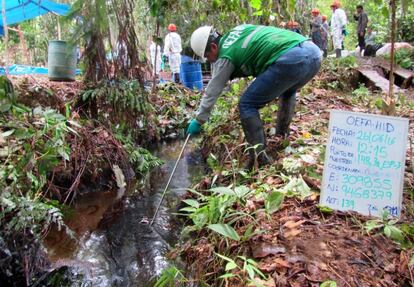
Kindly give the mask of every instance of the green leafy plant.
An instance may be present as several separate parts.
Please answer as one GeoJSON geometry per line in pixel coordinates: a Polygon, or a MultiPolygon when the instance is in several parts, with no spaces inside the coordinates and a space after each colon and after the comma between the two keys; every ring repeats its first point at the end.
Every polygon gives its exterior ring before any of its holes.
{"type": "Polygon", "coordinates": [[[64,214],[62,213],[63,207],[55,201],[50,200],[44,201],[37,198],[31,198],[28,196],[23,197],[9,192],[3,192],[0,198],[0,205],[2,206],[2,210],[0,213],[0,221],[4,221],[9,214],[15,215],[11,219],[7,221],[4,231],[12,233],[17,232],[22,232],[29,228],[35,235],[45,234],[53,223],[55,224],[60,231],[64,227],[64,231],[74,239],[74,234],[66,225],[63,220],[64,214]]]}
{"type": "Polygon", "coordinates": [[[0,113],[8,112],[11,108],[16,102],[16,98],[13,86],[9,79],[5,76],[0,76],[0,113]]]}
{"type": "Polygon", "coordinates": [[[403,231],[396,225],[399,219],[389,218],[389,213],[385,212],[384,211],[382,218],[370,220],[365,223],[364,226],[365,229],[368,233],[374,230],[379,230],[383,232],[386,236],[395,242],[400,244],[404,243],[405,239],[406,239],[403,231]]]}
{"type": "Polygon", "coordinates": [[[324,214],[331,214],[335,211],[333,209],[327,206],[325,206],[318,204],[317,206],[321,213],[322,212],[324,214]]]}
{"type": "Polygon", "coordinates": [[[115,112],[123,113],[127,110],[134,114],[143,113],[151,111],[152,107],[148,102],[147,98],[148,96],[145,90],[141,86],[137,80],[120,80],[115,83],[102,82],[97,87],[95,86],[91,89],[86,90],[80,95],[83,102],[90,100],[96,100],[100,101],[102,106],[107,105],[111,105],[115,112]]]}
{"type": "Polygon", "coordinates": [[[235,240],[235,241],[239,241],[240,239],[239,235],[237,233],[234,229],[234,228],[227,224],[211,224],[206,227],[228,238],[235,240]]]}
{"type": "MultiPolygon", "coordinates": [[[[411,50],[413,49],[397,49],[394,55],[395,63],[403,68],[408,69],[414,70],[414,52],[411,50]]],[[[388,54],[384,57],[388,60],[390,59],[390,55],[388,54]]]]}
{"type": "Polygon", "coordinates": [[[353,76],[354,70],[357,66],[356,59],[355,57],[344,57],[336,59],[338,58],[330,59],[328,58],[322,62],[321,71],[322,74],[327,75],[323,83],[319,83],[324,87],[329,88],[335,90],[339,89],[342,90],[347,90],[349,87],[348,83],[350,78],[353,76]]]}
{"type": "Polygon", "coordinates": [[[221,279],[225,279],[230,278],[236,276],[243,280],[243,278],[238,274],[236,274],[229,271],[235,270],[239,270],[242,271],[247,274],[250,281],[255,279],[257,277],[266,278],[264,274],[257,268],[257,264],[253,259],[247,258],[244,256],[237,256],[235,261],[232,259],[223,255],[216,253],[214,254],[226,262],[227,262],[225,268],[226,273],[220,276],[219,278],[221,279]],[[237,264],[236,260],[240,260],[242,261],[242,265],[241,266],[237,264]]]}
{"type": "Polygon", "coordinates": [[[8,145],[0,149],[0,153],[7,155],[7,159],[3,165],[0,174],[3,180],[8,183],[8,188],[18,190],[24,194],[31,191],[35,195],[40,192],[46,181],[47,173],[62,160],[69,161],[70,149],[65,139],[69,132],[76,133],[70,126],[77,123],[68,121],[64,116],[51,109],[44,110],[40,108],[34,109],[29,117],[27,113],[16,113],[12,116],[14,120],[10,120],[10,114],[5,118],[6,122],[0,122],[0,128],[7,130],[2,134],[8,145]]]}
{"type": "Polygon", "coordinates": [[[18,108],[12,106],[10,112],[0,115],[0,191],[0,220],[4,233],[9,234],[23,232],[29,228],[35,237],[41,237],[54,224],[60,229],[65,226],[65,232],[72,236],[72,232],[65,225],[63,219],[63,207],[55,201],[44,199],[43,191],[48,181],[49,174],[55,166],[62,162],[67,162],[70,158],[70,148],[66,140],[69,134],[78,135],[73,128],[77,126],[76,122],[69,121],[62,115],[51,109],[34,108],[29,114],[27,107],[18,108]]]}
{"type": "Polygon", "coordinates": [[[182,286],[182,284],[188,281],[184,276],[181,270],[174,266],[172,266],[162,271],[161,275],[154,285],[154,287],[169,287],[182,286]]]}
{"type": "Polygon", "coordinates": [[[283,202],[284,198],[284,194],[281,192],[276,191],[267,195],[266,199],[265,200],[265,208],[268,213],[271,214],[279,210],[279,209],[283,202]]]}
{"type": "Polygon", "coordinates": [[[361,104],[367,107],[370,111],[376,109],[381,110],[382,108],[382,100],[381,96],[376,93],[372,93],[364,84],[360,84],[358,88],[352,91],[352,96],[351,102],[355,105],[361,105],[361,104]]]}
{"type": "Polygon", "coordinates": [[[368,97],[370,95],[370,91],[369,90],[364,84],[360,84],[359,88],[355,89],[352,93],[353,96],[360,98],[368,97]]]}
{"type": "Polygon", "coordinates": [[[185,200],[184,202],[190,206],[180,209],[180,212],[184,212],[184,215],[188,216],[193,222],[195,230],[199,230],[208,225],[222,223],[223,225],[225,220],[237,215],[233,207],[234,203],[243,201],[250,191],[247,187],[241,186],[232,189],[228,187],[221,187],[213,188],[209,190],[210,195],[203,195],[193,190],[189,190],[199,196],[196,200],[185,200]]]}
{"type": "Polygon", "coordinates": [[[219,162],[217,158],[214,154],[210,153],[207,159],[207,161],[208,167],[212,169],[213,170],[217,170],[217,171],[222,169],[222,167],[219,162]]]}
{"type": "Polygon", "coordinates": [[[322,282],[320,285],[320,287],[337,287],[337,283],[335,281],[331,280],[329,280],[322,282]]]}
{"type": "Polygon", "coordinates": [[[124,148],[128,155],[128,159],[134,168],[135,172],[141,175],[145,175],[154,168],[163,164],[163,161],[156,157],[152,155],[149,151],[144,148],[137,146],[134,142],[131,133],[125,135],[121,129],[117,129],[114,137],[122,143],[124,148]]]}
{"type": "Polygon", "coordinates": [[[339,88],[340,82],[338,81],[333,81],[328,83],[327,82],[327,86],[332,89],[334,90],[339,88]]]}
{"type": "Polygon", "coordinates": [[[287,157],[283,159],[282,164],[284,170],[289,174],[296,174],[300,172],[303,168],[303,165],[300,159],[292,157],[287,157]]]}
{"type": "Polygon", "coordinates": [[[302,176],[300,175],[296,177],[297,176],[286,176],[282,175],[282,177],[287,183],[286,185],[282,187],[282,188],[278,190],[283,193],[287,196],[296,196],[303,200],[305,198],[311,195],[312,194],[311,190],[304,180],[302,176]]]}

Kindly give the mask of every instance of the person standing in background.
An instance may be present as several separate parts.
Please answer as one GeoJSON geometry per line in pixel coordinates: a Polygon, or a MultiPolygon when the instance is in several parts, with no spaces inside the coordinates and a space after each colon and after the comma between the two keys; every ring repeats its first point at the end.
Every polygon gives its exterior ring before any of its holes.
{"type": "Polygon", "coordinates": [[[357,27],[357,31],[358,45],[360,49],[360,53],[361,52],[365,49],[365,36],[368,23],[368,17],[364,10],[362,5],[358,5],[356,8],[357,12],[354,16],[354,20],[358,22],[357,27]]]}
{"type": "Polygon", "coordinates": [[[319,9],[315,8],[313,8],[311,12],[312,16],[312,18],[310,24],[311,31],[311,35],[310,35],[313,42],[322,50],[322,46],[323,44],[321,32],[322,24],[322,17],[321,17],[319,9]]]}
{"type": "Polygon", "coordinates": [[[330,6],[333,12],[331,20],[331,25],[333,41],[333,44],[337,58],[341,58],[341,51],[343,48],[343,43],[344,37],[347,33],[346,30],[347,18],[344,10],[340,8],[342,4],[338,1],[334,1],[330,6]]]}
{"type": "Polygon", "coordinates": [[[176,32],[177,28],[175,24],[169,24],[168,27],[169,33],[166,35],[164,43],[164,53],[169,59],[169,63],[172,75],[172,80],[176,83],[180,83],[180,76],[181,56],[182,46],[181,39],[180,35],[176,32]]]}
{"type": "Polygon", "coordinates": [[[161,65],[162,61],[161,54],[161,47],[153,41],[151,41],[150,48],[150,57],[152,66],[156,76],[158,77],[161,70],[161,65]]]}
{"type": "Polygon", "coordinates": [[[299,23],[295,21],[289,21],[287,25],[288,29],[289,30],[290,30],[296,33],[301,34],[301,32],[299,28],[299,23]]]}
{"type": "Polygon", "coordinates": [[[322,23],[321,30],[322,42],[322,46],[323,56],[326,57],[327,57],[328,44],[329,36],[329,25],[327,21],[327,17],[326,15],[322,15],[322,23]]]}

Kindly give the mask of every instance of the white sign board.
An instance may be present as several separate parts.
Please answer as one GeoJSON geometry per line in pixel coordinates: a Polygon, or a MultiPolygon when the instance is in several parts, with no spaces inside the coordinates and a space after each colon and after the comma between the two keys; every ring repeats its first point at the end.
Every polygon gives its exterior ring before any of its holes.
{"type": "Polygon", "coordinates": [[[319,204],[335,209],[344,211],[349,210],[355,211],[365,215],[376,216],[382,216],[385,210],[391,215],[397,217],[401,216],[402,195],[408,127],[408,119],[370,114],[336,110],[332,110],[330,115],[329,130],[329,136],[326,149],[326,155],[323,174],[322,191],[319,204]]]}

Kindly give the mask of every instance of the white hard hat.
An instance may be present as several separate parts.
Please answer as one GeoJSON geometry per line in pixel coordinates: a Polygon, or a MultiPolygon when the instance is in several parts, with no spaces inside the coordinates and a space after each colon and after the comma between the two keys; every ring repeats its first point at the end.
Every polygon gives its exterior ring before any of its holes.
{"type": "Polygon", "coordinates": [[[208,41],[211,32],[213,28],[212,26],[202,26],[197,29],[192,33],[190,43],[191,47],[195,54],[204,59],[204,56],[208,41]]]}

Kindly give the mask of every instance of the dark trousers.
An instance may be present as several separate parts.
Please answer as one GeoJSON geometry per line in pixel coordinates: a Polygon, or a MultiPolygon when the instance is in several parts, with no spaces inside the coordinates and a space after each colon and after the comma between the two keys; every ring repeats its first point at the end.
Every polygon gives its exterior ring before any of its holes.
{"type": "Polygon", "coordinates": [[[358,46],[360,47],[360,51],[363,51],[361,50],[365,49],[365,31],[361,37],[360,33],[358,33],[358,46]]]}
{"type": "Polygon", "coordinates": [[[316,45],[309,41],[306,41],[290,49],[282,55],[262,73],[258,75],[251,85],[247,89],[240,98],[239,103],[240,119],[259,116],[259,110],[271,101],[280,97],[289,98],[295,98],[296,91],[302,87],[313,78],[320,68],[321,62],[321,51],[316,45]]]}
{"type": "Polygon", "coordinates": [[[365,49],[364,56],[370,56],[374,57],[376,55],[376,51],[380,49],[383,45],[381,44],[376,44],[374,45],[367,45],[365,49]]]}
{"type": "Polygon", "coordinates": [[[313,32],[311,37],[314,44],[317,45],[322,51],[323,45],[323,40],[320,32],[318,30],[317,32],[313,32]]]}

